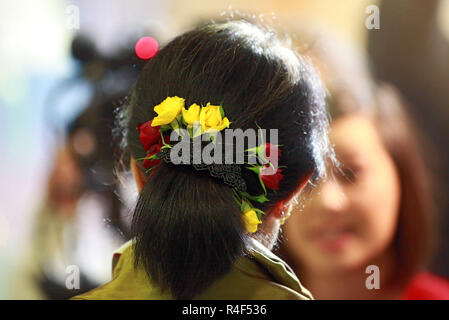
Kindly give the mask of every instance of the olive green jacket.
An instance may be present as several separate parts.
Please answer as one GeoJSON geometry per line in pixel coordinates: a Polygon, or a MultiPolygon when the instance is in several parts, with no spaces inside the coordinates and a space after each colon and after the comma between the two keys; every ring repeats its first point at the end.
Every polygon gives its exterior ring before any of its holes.
{"type": "MultiPolygon", "coordinates": [[[[235,300],[239,299],[246,300],[254,299],[265,300],[303,300],[314,299],[309,291],[303,287],[294,273],[287,264],[256,240],[251,239],[249,243],[249,255],[239,258],[229,273],[218,279],[207,289],[194,299],[227,300],[235,300]]],[[[155,299],[159,300],[174,299],[170,294],[161,292],[157,287],[151,285],[144,270],[140,268],[135,270],[133,260],[133,247],[130,240],[115,252],[113,260],[113,280],[99,287],[71,299],[78,300],[91,299],[95,300],[140,299],[155,299]]]]}

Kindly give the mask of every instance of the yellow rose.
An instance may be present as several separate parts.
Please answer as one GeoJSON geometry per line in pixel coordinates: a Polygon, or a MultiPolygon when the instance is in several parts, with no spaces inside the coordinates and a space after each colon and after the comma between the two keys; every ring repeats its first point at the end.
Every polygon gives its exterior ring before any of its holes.
{"type": "Polygon", "coordinates": [[[182,110],[182,115],[185,122],[189,125],[193,125],[194,122],[199,121],[200,121],[200,106],[194,103],[194,104],[191,105],[187,111],[184,107],[182,110]]]}
{"type": "Polygon", "coordinates": [[[154,111],[159,115],[152,120],[152,126],[158,126],[165,125],[170,123],[180,114],[183,107],[184,107],[184,103],[185,99],[176,96],[174,97],[167,97],[163,102],[158,105],[154,107],[154,111]]]}
{"type": "Polygon", "coordinates": [[[250,209],[245,212],[243,216],[246,230],[250,233],[253,233],[257,231],[258,225],[258,224],[262,223],[258,218],[257,214],[256,213],[253,209],[250,209]]]}
{"type": "Polygon", "coordinates": [[[225,128],[229,128],[230,121],[226,117],[222,118],[219,106],[210,105],[210,102],[206,106],[201,109],[200,116],[201,127],[204,132],[211,131],[220,131],[225,128]]]}

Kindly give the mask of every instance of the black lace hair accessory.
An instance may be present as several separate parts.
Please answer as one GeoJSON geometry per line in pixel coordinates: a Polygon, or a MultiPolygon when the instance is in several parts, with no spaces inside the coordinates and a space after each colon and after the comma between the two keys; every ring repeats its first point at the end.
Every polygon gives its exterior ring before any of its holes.
{"type": "MultiPolygon", "coordinates": [[[[207,169],[209,175],[215,178],[222,179],[224,183],[233,188],[237,188],[240,192],[246,192],[247,188],[246,182],[242,176],[242,170],[241,165],[237,164],[203,164],[205,163],[195,164],[193,162],[193,152],[190,152],[190,159],[189,163],[181,163],[175,165],[188,165],[192,166],[195,170],[200,171],[206,171],[207,169]]],[[[164,148],[159,151],[157,157],[167,163],[173,164],[170,156],[171,148],[164,148]]]]}

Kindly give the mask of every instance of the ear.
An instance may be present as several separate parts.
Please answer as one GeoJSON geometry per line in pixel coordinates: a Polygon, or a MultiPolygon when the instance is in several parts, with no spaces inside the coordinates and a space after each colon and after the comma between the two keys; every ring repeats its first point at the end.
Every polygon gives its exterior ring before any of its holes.
{"type": "Polygon", "coordinates": [[[281,201],[278,203],[276,205],[273,209],[274,215],[275,217],[280,219],[285,218],[283,212],[289,213],[290,212],[292,207],[291,200],[294,196],[301,192],[306,185],[309,181],[313,173],[313,171],[306,173],[301,179],[299,183],[298,187],[296,191],[292,196],[291,198],[285,201],[281,201]]]}
{"type": "Polygon", "coordinates": [[[313,174],[313,171],[311,171],[307,173],[302,177],[298,186],[297,192],[294,194],[296,194],[302,191],[309,181],[313,174]]]}
{"type": "Polygon", "coordinates": [[[137,163],[134,159],[135,158],[131,157],[130,164],[131,170],[135,179],[136,183],[139,193],[140,193],[144,186],[146,182],[146,178],[145,177],[142,173],[137,163]]]}

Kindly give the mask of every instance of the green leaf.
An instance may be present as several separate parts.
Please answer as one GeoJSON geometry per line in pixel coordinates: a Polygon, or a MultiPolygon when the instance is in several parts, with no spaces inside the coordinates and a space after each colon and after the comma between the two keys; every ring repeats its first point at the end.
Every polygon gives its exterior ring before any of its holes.
{"type": "Polygon", "coordinates": [[[158,159],[157,156],[157,154],[153,154],[152,156],[148,157],[138,158],[134,160],[138,161],[142,161],[148,159],[158,159]]]}
{"type": "Polygon", "coordinates": [[[192,137],[195,138],[199,136],[201,136],[202,132],[202,128],[201,125],[199,125],[195,123],[194,124],[192,127],[192,133],[193,133],[192,137]]]}
{"type": "Polygon", "coordinates": [[[258,146],[255,147],[246,149],[243,151],[250,153],[250,152],[256,154],[258,153],[258,146]]]}
{"type": "Polygon", "coordinates": [[[262,203],[269,201],[269,199],[263,194],[257,196],[253,196],[245,192],[242,192],[242,194],[244,197],[257,202],[262,203]]]}
{"type": "Polygon", "coordinates": [[[194,137],[193,127],[191,126],[189,126],[188,125],[187,130],[191,138],[193,139],[194,137]]]}
{"type": "Polygon", "coordinates": [[[145,174],[149,174],[153,169],[157,167],[157,166],[157,165],[150,168],[145,171],[145,174]]]}
{"type": "Polygon", "coordinates": [[[239,193],[236,188],[234,188],[232,189],[233,193],[234,199],[240,208],[241,208],[242,198],[240,194],[239,193]]]}
{"type": "Polygon", "coordinates": [[[262,179],[260,173],[258,176],[260,185],[261,185],[264,191],[264,195],[268,194],[267,193],[267,191],[262,179]]]}
{"type": "Polygon", "coordinates": [[[161,148],[161,149],[167,146],[170,147],[171,147],[170,145],[165,142],[164,136],[161,130],[160,133],[160,134],[163,145],[161,148]]]}
{"type": "Polygon", "coordinates": [[[260,170],[261,166],[252,166],[250,167],[246,167],[247,169],[252,171],[259,175],[260,174],[260,170]]]}
{"type": "Polygon", "coordinates": [[[262,166],[258,166],[254,165],[255,166],[247,167],[246,167],[247,169],[252,171],[256,173],[258,175],[258,179],[261,186],[264,191],[264,195],[268,194],[265,186],[261,178],[260,174],[260,170],[262,166]]]}
{"type": "Polygon", "coordinates": [[[187,121],[186,123],[184,119],[181,115],[180,121],[181,119],[181,123],[183,127],[187,127],[188,126],[187,121]]]}
{"type": "Polygon", "coordinates": [[[162,133],[168,131],[172,129],[170,125],[164,125],[160,127],[160,132],[162,133]]]}
{"type": "Polygon", "coordinates": [[[224,108],[223,110],[221,103],[219,107],[219,108],[222,119],[225,117],[224,108]]]}
{"type": "Polygon", "coordinates": [[[265,212],[261,210],[256,208],[252,208],[256,213],[259,221],[262,221],[262,217],[265,213],[265,212]]]}
{"type": "Polygon", "coordinates": [[[180,127],[177,119],[175,117],[175,119],[171,121],[169,125],[175,130],[179,128],[180,127]]]}
{"type": "Polygon", "coordinates": [[[248,210],[252,209],[251,205],[246,201],[243,200],[241,204],[241,210],[242,212],[246,212],[248,210]]]}
{"type": "MultiPolygon", "coordinates": [[[[265,145],[262,133],[262,132],[261,128],[262,129],[257,123],[256,121],[255,123],[258,128],[258,133],[260,133],[260,137],[259,137],[261,141],[261,144],[264,145],[265,145]]],[[[260,147],[260,144],[259,145],[260,147]]]]}

